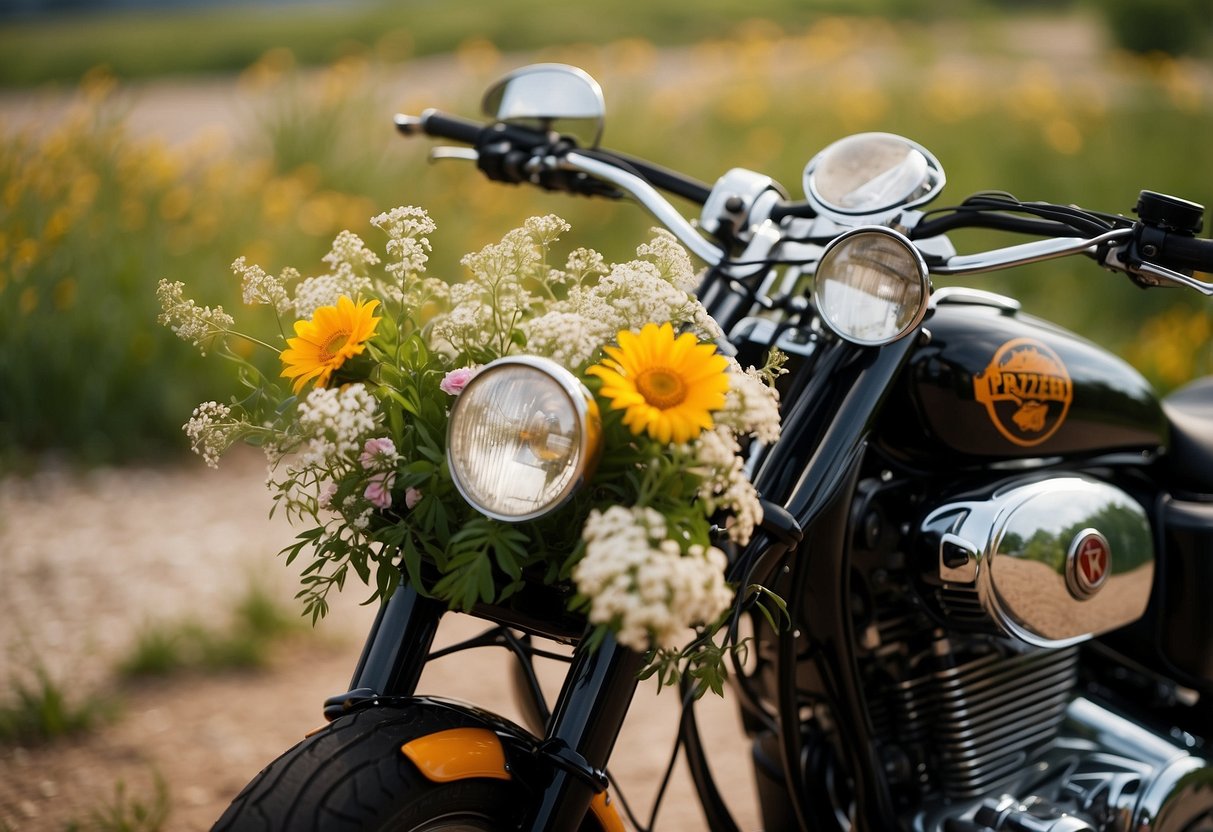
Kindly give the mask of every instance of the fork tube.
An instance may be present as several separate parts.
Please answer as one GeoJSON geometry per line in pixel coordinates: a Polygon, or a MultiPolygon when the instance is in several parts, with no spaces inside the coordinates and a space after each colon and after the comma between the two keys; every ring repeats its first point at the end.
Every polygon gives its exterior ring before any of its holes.
{"type": "Polygon", "coordinates": [[[637,675],[643,666],[643,656],[621,645],[609,634],[596,649],[589,649],[584,638],[578,648],[551,717],[541,751],[550,769],[550,777],[534,802],[528,820],[519,828],[533,832],[564,832],[578,828],[593,796],[607,787],[605,768],[638,684],[637,675]]]}
{"type": "Polygon", "coordinates": [[[414,693],[445,606],[421,595],[407,582],[402,582],[391,597],[380,609],[365,645],[351,684],[351,689],[368,689],[379,695],[408,696],[414,693]]]}

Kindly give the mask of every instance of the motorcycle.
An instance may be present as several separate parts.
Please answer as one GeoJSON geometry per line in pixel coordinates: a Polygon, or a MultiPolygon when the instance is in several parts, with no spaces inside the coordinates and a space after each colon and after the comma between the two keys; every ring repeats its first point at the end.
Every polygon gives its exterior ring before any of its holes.
{"type": "MultiPolygon", "coordinates": [[[[1212,295],[1213,241],[1201,238],[1203,207],[1173,196],[1142,190],[1133,218],[986,193],[928,212],[945,183],[944,169],[928,149],[899,135],[868,133],[845,137],[816,154],[805,167],[803,201],[760,172],[731,169],[711,186],[643,160],[578,141],[557,129],[575,119],[600,133],[605,109],[599,84],[577,68],[541,63],[513,72],[487,91],[485,124],[433,110],[395,118],[400,133],[456,141],[431,155],[471,161],[491,180],[595,197],[636,200],[706,266],[697,294],[744,365],[776,347],[790,358],[781,380],[783,436],[748,448],[747,470],[763,501],[762,526],[727,566],[730,583],[767,585],[786,601],[790,625],[780,626],[739,603],[730,626],[749,626],[753,650],[732,668],[765,830],[912,830],[916,832],[1213,830],[1213,614],[1202,590],[1213,586],[1213,379],[1200,380],[1161,400],[1128,364],[1069,332],[1023,313],[1014,299],[965,286],[932,290],[931,278],[973,275],[1061,257],[1083,256],[1143,287],[1179,286],[1212,295]],[[1032,239],[977,253],[958,254],[947,233],[969,227],[1032,239]],[[697,223],[680,214],[666,194],[703,206],[697,223]]],[[[348,690],[324,703],[329,725],[269,765],[234,801],[215,829],[622,830],[605,770],[643,668],[641,656],[612,638],[588,645],[585,622],[549,587],[532,586],[504,603],[474,608],[494,629],[467,644],[509,647],[533,731],[461,702],[413,694],[445,608],[405,580],[380,609],[348,690]],[[576,646],[558,697],[549,709],[533,671],[541,638],[576,646]]],[[[738,828],[713,782],[686,678],[680,736],[709,830],[738,828]]]]}

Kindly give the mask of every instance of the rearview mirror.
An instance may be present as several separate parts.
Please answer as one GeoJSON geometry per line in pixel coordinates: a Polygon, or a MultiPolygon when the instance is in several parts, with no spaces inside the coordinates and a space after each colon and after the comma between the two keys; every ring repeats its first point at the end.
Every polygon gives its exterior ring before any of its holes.
{"type": "Polygon", "coordinates": [[[486,92],[482,107],[485,115],[502,122],[529,123],[545,131],[569,132],[583,140],[587,146],[596,146],[600,140],[604,124],[605,104],[601,88],[591,76],[577,67],[553,63],[541,63],[520,68],[500,79],[486,92]]]}

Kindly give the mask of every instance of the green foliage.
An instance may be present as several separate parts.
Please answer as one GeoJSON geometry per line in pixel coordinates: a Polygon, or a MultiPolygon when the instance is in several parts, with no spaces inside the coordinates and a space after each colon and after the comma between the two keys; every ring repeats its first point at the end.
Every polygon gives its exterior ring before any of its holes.
{"type": "Polygon", "coordinates": [[[28,22],[8,22],[0,32],[0,86],[74,80],[94,66],[105,65],[122,78],[244,69],[273,47],[286,51],[304,65],[324,64],[352,55],[372,55],[387,61],[472,49],[489,42],[499,49],[517,51],[541,49],[555,43],[602,44],[629,38],[655,39],[664,44],[685,44],[708,38],[727,37],[756,20],[779,21],[786,26],[802,26],[825,14],[866,14],[898,19],[930,19],[983,14],[984,2],[940,0],[907,4],[889,0],[758,0],[741,5],[729,0],[701,0],[693,6],[626,0],[616,0],[610,15],[601,15],[590,0],[568,0],[556,6],[543,0],[516,0],[507,4],[484,1],[456,4],[412,1],[405,3],[374,2],[330,7],[295,5],[287,15],[271,8],[232,6],[217,10],[197,9],[111,14],[84,13],[28,22]],[[469,21],[475,21],[475,35],[469,38],[469,21]]]}
{"type": "Polygon", "coordinates": [[[1192,53],[1208,55],[1213,44],[1213,3],[1208,0],[1152,0],[1146,3],[1129,0],[1102,0],[1100,5],[1112,35],[1120,46],[1138,53],[1161,52],[1177,55],[1192,53]]]}
{"type": "Polygon", "coordinates": [[[153,795],[148,799],[129,794],[125,781],[119,780],[115,785],[113,799],[90,811],[86,819],[70,821],[65,827],[65,832],[160,832],[165,829],[172,810],[172,803],[168,783],[159,772],[153,772],[153,795]]]}
{"type": "Polygon", "coordinates": [[[30,682],[13,679],[5,701],[0,699],[0,744],[44,742],[86,731],[111,714],[113,709],[110,703],[95,697],[78,699],[55,680],[41,663],[35,662],[30,670],[34,680],[30,682]]]}

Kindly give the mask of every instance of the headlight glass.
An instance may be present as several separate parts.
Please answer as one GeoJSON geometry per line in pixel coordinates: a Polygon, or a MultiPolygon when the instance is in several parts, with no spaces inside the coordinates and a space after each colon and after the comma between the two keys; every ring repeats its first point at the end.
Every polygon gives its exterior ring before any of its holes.
{"type": "Polygon", "coordinates": [[[827,246],[817,267],[814,294],[815,304],[825,323],[841,337],[860,345],[883,345],[903,337],[920,323],[925,314],[929,293],[929,283],[926,263],[914,245],[901,234],[886,227],[873,226],[853,230],[836,238],[827,246]]]}
{"type": "Polygon", "coordinates": [[[600,439],[598,409],[591,395],[575,376],[555,363],[540,357],[504,357],[486,366],[464,387],[451,411],[448,439],[448,460],[454,484],[469,503],[486,516],[505,521],[531,520],[558,508],[588,476],[597,460],[600,439]]]}

